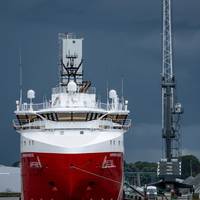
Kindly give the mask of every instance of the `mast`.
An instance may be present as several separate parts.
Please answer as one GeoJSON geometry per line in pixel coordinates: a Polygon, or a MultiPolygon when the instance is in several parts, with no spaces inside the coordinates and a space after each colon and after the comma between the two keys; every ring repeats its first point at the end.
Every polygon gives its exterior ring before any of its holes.
{"type": "Polygon", "coordinates": [[[65,86],[69,83],[70,80],[73,80],[77,85],[81,85],[83,80],[83,73],[82,66],[83,62],[82,55],[82,38],[79,38],[75,35],[71,33],[60,33],[59,36],[59,54],[60,74],[60,85],[65,86]]]}
{"type": "Polygon", "coordinates": [[[175,137],[174,129],[173,124],[173,115],[172,111],[174,107],[174,90],[176,85],[175,80],[174,74],[173,73],[172,52],[172,38],[171,17],[171,0],[164,0],[163,7],[163,56],[162,77],[162,124],[163,138],[165,141],[165,156],[168,161],[170,161],[173,156],[172,147],[172,141],[175,137]]]}
{"type": "Polygon", "coordinates": [[[19,100],[20,107],[22,105],[23,97],[23,79],[22,74],[23,76],[22,71],[22,61],[21,48],[19,50],[19,77],[20,81],[19,79],[20,94],[20,102],[19,100]]]}
{"type": "Polygon", "coordinates": [[[78,91],[76,92],[87,92],[87,91],[91,85],[91,81],[84,81],[83,78],[83,67],[82,48],[82,44],[83,38],[77,37],[75,34],[71,33],[59,33],[59,84],[64,87],[67,86],[70,81],[74,81],[78,87],[78,91]]]}

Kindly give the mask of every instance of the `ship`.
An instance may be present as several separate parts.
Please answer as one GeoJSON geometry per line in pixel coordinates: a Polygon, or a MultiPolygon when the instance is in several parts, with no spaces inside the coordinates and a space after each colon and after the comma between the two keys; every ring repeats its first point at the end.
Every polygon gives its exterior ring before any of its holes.
{"type": "Polygon", "coordinates": [[[130,111],[128,109],[128,101],[118,95],[116,90],[112,89],[106,91],[106,103],[102,103],[97,97],[96,93],[96,89],[92,87],[91,82],[83,80],[83,63],[82,48],[83,38],[71,33],[60,33],[58,37],[59,49],[59,79],[57,87],[53,88],[49,100],[45,99],[42,103],[35,103],[34,99],[36,95],[34,90],[31,89],[27,91],[27,99],[24,103],[21,96],[16,102],[16,109],[14,112],[16,117],[13,121],[13,126],[20,136],[21,173],[22,181],[21,186],[22,190],[21,195],[22,200],[123,200],[123,186],[124,178],[123,174],[124,166],[124,135],[131,126],[131,121],[128,117],[130,111]]]}

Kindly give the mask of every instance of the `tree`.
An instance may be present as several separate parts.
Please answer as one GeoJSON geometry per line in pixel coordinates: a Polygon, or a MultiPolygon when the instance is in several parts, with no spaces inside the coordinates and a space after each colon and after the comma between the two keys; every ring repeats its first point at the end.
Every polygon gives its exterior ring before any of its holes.
{"type": "Polygon", "coordinates": [[[182,178],[184,178],[184,179],[192,175],[192,176],[196,176],[199,172],[200,174],[200,163],[199,161],[195,156],[191,155],[184,155],[186,156],[182,156],[182,178]]]}
{"type": "Polygon", "coordinates": [[[19,167],[20,165],[20,161],[17,161],[13,163],[12,166],[13,167],[19,167]]]}

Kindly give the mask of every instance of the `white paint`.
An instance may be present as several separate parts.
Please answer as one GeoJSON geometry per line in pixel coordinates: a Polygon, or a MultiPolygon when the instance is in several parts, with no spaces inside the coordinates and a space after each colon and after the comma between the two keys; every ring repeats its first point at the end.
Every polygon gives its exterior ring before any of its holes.
{"type": "Polygon", "coordinates": [[[95,94],[79,93],[73,93],[73,94],[69,92],[70,93],[66,93],[52,94],[52,103],[53,101],[52,107],[71,108],[77,107],[79,108],[83,107],[82,108],[86,107],[87,108],[95,108],[97,107],[96,100],[96,96],[95,94]],[[58,98],[59,100],[59,101],[57,100],[58,98]]]}
{"type": "Polygon", "coordinates": [[[0,192],[19,192],[21,191],[20,184],[21,179],[20,174],[20,168],[16,167],[14,167],[0,166],[0,192]]]}
{"type": "Polygon", "coordinates": [[[98,131],[84,130],[84,134],[80,134],[80,130],[68,130],[60,131],[50,131],[38,132],[34,131],[26,133],[25,132],[21,134],[21,152],[32,152],[55,153],[90,153],[113,152],[124,152],[123,139],[123,132],[119,131],[114,132],[110,131],[98,131]],[[115,141],[115,142],[110,143],[110,140],[115,141]],[[120,141],[120,145],[119,142],[117,142],[120,141]]]}

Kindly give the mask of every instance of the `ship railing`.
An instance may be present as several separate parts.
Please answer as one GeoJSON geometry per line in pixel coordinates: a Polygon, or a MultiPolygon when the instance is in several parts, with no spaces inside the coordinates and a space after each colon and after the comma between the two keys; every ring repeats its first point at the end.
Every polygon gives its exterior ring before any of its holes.
{"type": "Polygon", "coordinates": [[[38,110],[51,108],[51,102],[45,102],[36,104],[31,103],[31,104],[26,103],[22,103],[19,107],[19,111],[36,111],[38,110]]]}
{"type": "Polygon", "coordinates": [[[16,119],[13,120],[13,127],[17,130],[37,129],[82,129],[99,129],[103,130],[114,129],[124,129],[126,130],[130,128],[131,126],[131,121],[130,119],[122,120],[118,120],[115,122],[112,121],[112,119],[107,119],[96,120],[82,123],[83,122],[75,122],[77,123],[71,122],[66,123],[64,122],[57,122],[46,120],[37,119],[31,120],[20,120],[20,121],[16,119]],[[76,124],[79,123],[78,125],[76,124]]]}
{"type": "Polygon", "coordinates": [[[53,105],[52,108],[72,108],[70,109],[79,108],[84,108],[93,109],[97,109],[110,110],[111,106],[110,105],[105,103],[97,102],[93,104],[89,103],[86,103],[80,104],[80,102],[77,104],[73,104],[69,103],[71,104],[65,106],[57,105],[53,105]]]}
{"type": "Polygon", "coordinates": [[[118,120],[116,124],[115,122],[115,127],[118,128],[116,127],[120,127],[127,130],[128,129],[131,127],[132,120],[131,119],[127,119],[125,120],[119,120],[119,123],[118,120]]]}
{"type": "MultiPolygon", "coordinates": [[[[67,87],[65,86],[60,86],[52,88],[52,94],[67,93],[67,87]]],[[[83,93],[90,94],[96,94],[96,88],[94,87],[89,87],[86,92],[83,93]]]]}
{"type": "Polygon", "coordinates": [[[96,120],[98,124],[98,127],[101,129],[113,129],[113,124],[112,119],[106,118],[108,119],[102,119],[96,120]]]}
{"type": "Polygon", "coordinates": [[[107,103],[109,104],[99,102],[95,102],[97,103],[92,105],[93,104],[76,105],[77,104],[72,105],[70,104],[69,106],[53,105],[52,104],[50,101],[47,101],[42,103],[36,104],[32,104],[34,103],[29,104],[27,103],[23,103],[20,105],[19,106],[17,111],[36,111],[45,109],[58,108],[80,108],[97,109],[102,109],[108,111],[123,111],[124,109],[124,105],[121,103],[119,103],[117,107],[113,108],[111,104],[107,103]]]}
{"type": "Polygon", "coordinates": [[[97,120],[99,121],[99,128],[102,129],[124,129],[126,130],[130,128],[131,126],[131,119],[122,120],[118,120],[114,121],[111,119],[108,118],[106,119],[97,120]]]}
{"type": "Polygon", "coordinates": [[[109,105],[105,103],[97,102],[95,106],[95,107],[99,109],[108,110],[109,106],[109,105]]]}
{"type": "Polygon", "coordinates": [[[58,36],[59,34],[59,38],[63,38],[74,39],[79,39],[80,37],[73,33],[59,33],[58,36]]]}
{"type": "Polygon", "coordinates": [[[113,106],[113,105],[109,103],[105,103],[97,102],[96,106],[101,109],[104,109],[110,111],[124,111],[125,109],[125,107],[123,103],[119,103],[117,106],[113,106]]]}
{"type": "Polygon", "coordinates": [[[45,129],[46,123],[46,122],[42,120],[43,121],[39,120],[20,120],[20,121],[16,119],[14,119],[13,122],[13,127],[17,130],[21,129],[19,130],[33,129],[45,129]]]}
{"type": "Polygon", "coordinates": [[[55,107],[58,108],[81,108],[96,109],[102,109],[108,111],[123,111],[125,110],[124,106],[120,103],[116,108],[113,108],[111,104],[102,103],[100,102],[96,102],[95,104],[91,104],[77,105],[77,104],[66,106],[61,107],[60,105],[56,106],[52,106],[55,108],[55,107]]]}

